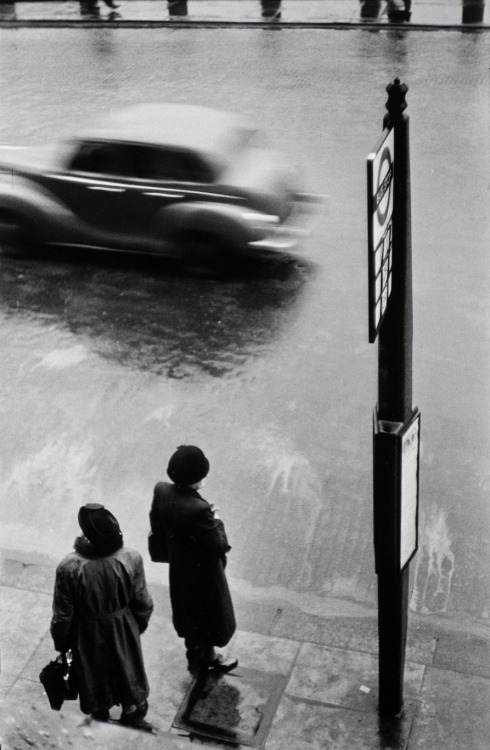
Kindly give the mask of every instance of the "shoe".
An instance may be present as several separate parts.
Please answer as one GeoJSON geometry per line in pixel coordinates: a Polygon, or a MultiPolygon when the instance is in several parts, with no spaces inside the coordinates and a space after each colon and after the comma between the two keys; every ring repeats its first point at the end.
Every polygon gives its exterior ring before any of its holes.
{"type": "Polygon", "coordinates": [[[101,710],[92,712],[90,717],[94,720],[102,722],[108,722],[110,718],[110,715],[109,710],[105,709],[107,710],[101,710]]]}
{"type": "Polygon", "coordinates": [[[148,722],[145,719],[148,709],[148,703],[146,700],[144,703],[139,705],[128,713],[123,710],[120,717],[120,724],[145,731],[152,732],[154,727],[148,722]]]}
{"type": "Polygon", "coordinates": [[[125,717],[121,716],[120,721],[123,725],[132,728],[151,733],[153,733],[153,725],[147,721],[142,717],[125,717]]]}
{"type": "Polygon", "coordinates": [[[225,659],[223,656],[219,655],[213,661],[208,664],[208,669],[223,673],[230,672],[238,666],[238,659],[231,657],[225,659]]]}

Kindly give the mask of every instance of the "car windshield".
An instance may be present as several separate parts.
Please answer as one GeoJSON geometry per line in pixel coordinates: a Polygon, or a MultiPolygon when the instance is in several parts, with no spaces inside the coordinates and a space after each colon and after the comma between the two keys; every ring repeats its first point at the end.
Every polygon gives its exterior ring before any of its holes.
{"type": "Polygon", "coordinates": [[[223,140],[222,148],[228,157],[232,157],[238,153],[250,148],[256,148],[263,147],[264,143],[263,135],[257,130],[253,128],[244,126],[235,126],[229,130],[223,140]]]}

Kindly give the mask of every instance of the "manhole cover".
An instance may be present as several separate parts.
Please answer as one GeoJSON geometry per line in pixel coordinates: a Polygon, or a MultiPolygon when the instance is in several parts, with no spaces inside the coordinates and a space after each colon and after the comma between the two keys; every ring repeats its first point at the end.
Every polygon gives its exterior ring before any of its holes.
{"type": "Polygon", "coordinates": [[[283,693],[287,680],[284,676],[239,667],[231,673],[221,674],[211,671],[197,677],[186,696],[173,723],[174,727],[180,728],[201,736],[253,747],[262,747],[283,693]]]}

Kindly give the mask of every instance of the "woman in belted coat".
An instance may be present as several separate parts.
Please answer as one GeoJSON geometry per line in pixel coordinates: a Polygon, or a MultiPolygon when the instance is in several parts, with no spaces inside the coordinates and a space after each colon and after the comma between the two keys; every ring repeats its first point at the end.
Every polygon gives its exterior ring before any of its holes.
{"type": "Polygon", "coordinates": [[[72,649],[75,680],[78,688],[81,711],[103,721],[110,719],[109,710],[115,705],[122,705],[121,723],[145,729],[152,727],[143,720],[148,708],[149,688],[144,666],[140,636],[146,629],[153,609],[153,603],[146,586],[142,557],[138,552],[123,546],[123,539],[117,519],[102,505],[91,502],[80,509],[78,519],[83,534],[75,540],[74,551],[63,559],[56,571],[51,628],[55,649],[62,652],[72,649]]]}
{"type": "Polygon", "coordinates": [[[199,490],[209,470],[209,461],[197,446],[180,446],[170,459],[166,472],[173,483],[160,482],[155,486],[150,515],[151,530],[149,543],[151,558],[157,562],[169,562],[169,585],[174,627],[178,635],[185,640],[189,670],[193,672],[205,667],[225,672],[237,666],[238,661],[232,658],[226,659],[216,653],[214,647],[225,647],[233,636],[236,626],[233,605],[225,573],[226,555],[231,550],[223,523],[211,504],[200,495],[199,490]]]}

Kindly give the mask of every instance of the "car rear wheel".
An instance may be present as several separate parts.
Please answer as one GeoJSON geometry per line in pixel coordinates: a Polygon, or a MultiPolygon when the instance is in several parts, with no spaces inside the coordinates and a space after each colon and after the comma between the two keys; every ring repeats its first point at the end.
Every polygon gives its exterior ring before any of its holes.
{"type": "Polygon", "coordinates": [[[32,237],[25,223],[21,218],[10,212],[0,210],[0,254],[8,256],[14,256],[27,252],[32,246],[32,237]]]}

